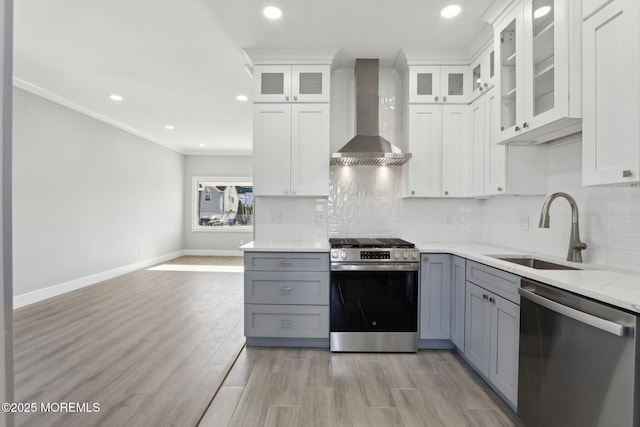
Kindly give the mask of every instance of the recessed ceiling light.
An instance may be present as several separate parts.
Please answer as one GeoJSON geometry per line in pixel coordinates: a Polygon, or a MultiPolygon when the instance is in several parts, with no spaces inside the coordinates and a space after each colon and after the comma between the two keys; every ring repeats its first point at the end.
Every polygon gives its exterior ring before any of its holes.
{"type": "Polygon", "coordinates": [[[244,102],[248,100],[248,97],[245,95],[239,94],[241,95],[237,95],[236,98],[239,101],[244,102]]]}
{"type": "Polygon", "coordinates": [[[123,97],[121,95],[117,94],[111,94],[110,93],[109,98],[114,101],[118,101],[118,102],[123,100],[123,97]]]}
{"type": "Polygon", "coordinates": [[[204,147],[207,145],[203,143],[201,143],[200,142],[199,147],[204,147]]]}
{"type": "Polygon", "coordinates": [[[539,8],[534,11],[534,17],[535,19],[540,18],[546,15],[551,11],[551,7],[549,6],[544,6],[539,8]]]}
{"type": "Polygon", "coordinates": [[[449,5],[441,10],[441,16],[445,18],[451,18],[457,16],[461,11],[461,7],[458,5],[449,5]]]}
{"type": "Polygon", "coordinates": [[[273,6],[268,6],[263,9],[263,13],[265,17],[272,20],[276,20],[281,18],[282,16],[282,10],[277,7],[273,6]]]}
{"type": "Polygon", "coordinates": [[[165,125],[165,129],[170,130],[174,130],[175,128],[175,126],[170,124],[166,124],[168,125],[165,125]]]}

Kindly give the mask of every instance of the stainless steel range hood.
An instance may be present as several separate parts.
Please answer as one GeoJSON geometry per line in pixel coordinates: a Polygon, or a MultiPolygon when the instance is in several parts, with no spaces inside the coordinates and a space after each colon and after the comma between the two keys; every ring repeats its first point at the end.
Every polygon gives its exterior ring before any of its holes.
{"type": "Polygon", "coordinates": [[[356,102],[356,135],[336,153],[331,156],[331,165],[401,165],[411,158],[411,153],[404,153],[397,147],[379,135],[379,97],[378,93],[379,59],[356,59],[355,70],[356,102]]]}

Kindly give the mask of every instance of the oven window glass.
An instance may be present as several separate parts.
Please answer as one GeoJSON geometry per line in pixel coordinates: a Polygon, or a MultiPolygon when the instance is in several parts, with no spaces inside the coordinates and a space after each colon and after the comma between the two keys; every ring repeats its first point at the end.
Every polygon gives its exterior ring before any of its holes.
{"type": "Polygon", "coordinates": [[[373,272],[361,271],[333,271],[331,275],[330,328],[332,332],[417,332],[417,322],[418,273],[414,271],[409,272],[395,271],[377,271],[373,272]]]}

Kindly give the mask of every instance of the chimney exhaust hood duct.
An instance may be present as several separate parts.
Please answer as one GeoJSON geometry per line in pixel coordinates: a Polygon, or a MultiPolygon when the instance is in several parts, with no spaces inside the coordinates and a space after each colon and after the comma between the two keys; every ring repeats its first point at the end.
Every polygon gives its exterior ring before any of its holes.
{"type": "Polygon", "coordinates": [[[337,152],[332,154],[330,164],[335,165],[401,165],[411,158],[411,153],[404,153],[397,147],[379,135],[379,94],[378,90],[379,80],[379,59],[356,59],[355,68],[356,103],[356,136],[352,139],[337,152]]]}

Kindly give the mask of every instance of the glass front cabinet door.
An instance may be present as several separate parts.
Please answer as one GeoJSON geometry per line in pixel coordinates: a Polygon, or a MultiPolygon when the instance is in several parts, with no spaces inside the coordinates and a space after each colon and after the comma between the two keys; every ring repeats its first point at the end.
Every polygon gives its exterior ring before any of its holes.
{"type": "Polygon", "coordinates": [[[498,56],[499,101],[500,107],[500,112],[498,132],[498,141],[503,141],[514,137],[520,134],[524,117],[522,101],[524,94],[523,76],[522,71],[524,67],[524,57],[522,53],[523,39],[523,6],[520,2],[503,21],[496,28],[494,40],[494,46],[498,56]]]}
{"type": "Polygon", "coordinates": [[[330,88],[330,66],[318,65],[261,65],[254,68],[254,79],[258,83],[254,87],[254,102],[308,102],[312,103],[319,102],[329,102],[330,88]]]}
{"type": "Polygon", "coordinates": [[[451,103],[455,104],[462,103],[468,103],[470,99],[471,87],[471,73],[469,67],[465,66],[409,66],[409,77],[410,81],[409,86],[409,103],[451,103]]]}
{"type": "Polygon", "coordinates": [[[499,69],[501,114],[498,141],[545,142],[580,130],[581,106],[581,67],[579,54],[581,47],[581,2],[577,0],[522,0],[496,28],[494,43],[498,58],[499,69]]]}

